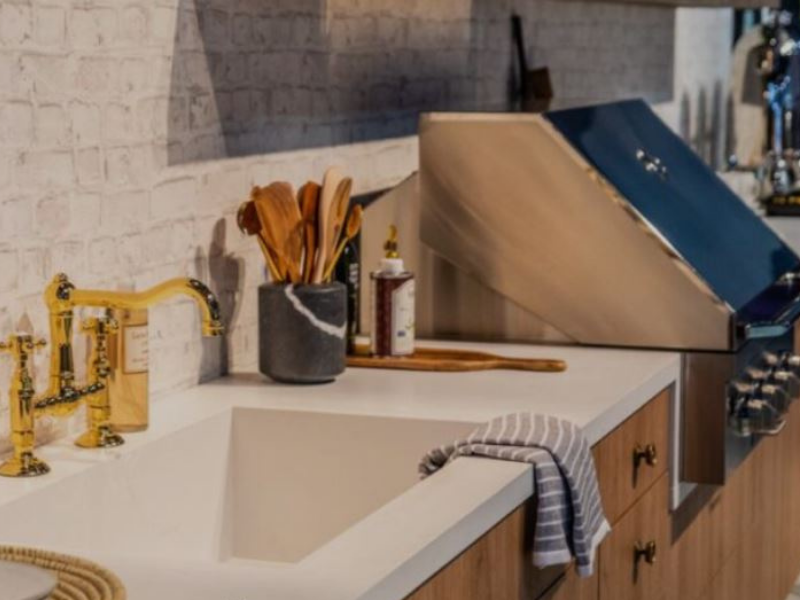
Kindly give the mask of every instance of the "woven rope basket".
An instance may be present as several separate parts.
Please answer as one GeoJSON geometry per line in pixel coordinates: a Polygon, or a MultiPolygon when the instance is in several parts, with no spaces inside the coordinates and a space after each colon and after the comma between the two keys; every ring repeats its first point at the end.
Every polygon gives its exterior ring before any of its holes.
{"type": "Polygon", "coordinates": [[[0,545],[0,560],[34,565],[49,570],[58,577],[58,584],[49,598],[53,600],[126,600],[126,592],[122,583],[116,575],[94,563],[75,557],[33,549],[5,546],[0,545]]]}

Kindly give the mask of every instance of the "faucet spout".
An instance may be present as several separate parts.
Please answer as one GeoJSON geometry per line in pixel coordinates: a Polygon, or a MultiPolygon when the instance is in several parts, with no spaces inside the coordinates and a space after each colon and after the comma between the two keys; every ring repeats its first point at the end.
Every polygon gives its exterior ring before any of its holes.
{"type": "Polygon", "coordinates": [[[198,280],[187,278],[174,278],[140,292],[89,290],[71,289],[70,294],[72,304],[76,306],[86,306],[133,310],[146,308],[152,305],[177,295],[185,295],[195,300],[201,312],[202,332],[203,336],[221,336],[225,330],[221,320],[220,306],[215,296],[207,286],[198,280]]]}
{"type": "Polygon", "coordinates": [[[99,307],[111,309],[144,309],[160,301],[182,294],[195,299],[201,311],[202,333],[206,336],[220,336],[224,332],[219,304],[215,296],[204,283],[188,278],[175,278],[140,292],[135,292],[77,289],[64,274],[58,274],[45,290],[45,301],[49,311],[52,349],[51,354],[50,382],[46,396],[58,398],[61,403],[68,400],[71,405],[85,393],[75,386],[72,338],[75,306],[99,307]]]}

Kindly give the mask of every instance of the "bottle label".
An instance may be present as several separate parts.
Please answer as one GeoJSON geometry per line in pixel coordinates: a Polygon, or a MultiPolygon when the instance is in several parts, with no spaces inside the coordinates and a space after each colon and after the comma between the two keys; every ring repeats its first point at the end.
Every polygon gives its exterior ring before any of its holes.
{"type": "Polygon", "coordinates": [[[392,321],[391,344],[391,354],[396,356],[413,354],[414,350],[415,330],[415,279],[409,279],[392,292],[392,321]]]}
{"type": "Polygon", "coordinates": [[[138,326],[128,326],[124,327],[123,343],[123,372],[126,374],[146,373],[149,369],[149,332],[148,325],[142,325],[138,326]]]}

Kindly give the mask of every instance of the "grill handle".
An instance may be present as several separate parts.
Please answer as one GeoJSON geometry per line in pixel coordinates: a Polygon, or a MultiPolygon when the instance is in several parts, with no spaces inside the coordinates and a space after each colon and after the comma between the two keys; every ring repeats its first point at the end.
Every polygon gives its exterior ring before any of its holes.
{"type": "Polygon", "coordinates": [[[786,310],[773,321],[747,324],[744,329],[745,336],[746,340],[780,337],[793,329],[795,321],[800,317],[800,298],[796,298],[786,310]]]}

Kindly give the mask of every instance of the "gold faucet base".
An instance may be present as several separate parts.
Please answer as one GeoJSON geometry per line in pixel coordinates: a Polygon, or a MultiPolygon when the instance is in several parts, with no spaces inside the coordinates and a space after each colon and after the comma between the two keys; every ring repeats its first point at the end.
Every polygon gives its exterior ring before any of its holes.
{"type": "Polygon", "coordinates": [[[125,442],[124,438],[112,430],[111,427],[103,426],[97,429],[92,429],[84,433],[75,441],[75,445],[84,448],[102,448],[117,447],[123,445],[125,442]]]}
{"type": "Polygon", "coordinates": [[[29,453],[24,453],[21,458],[14,457],[4,462],[0,467],[0,476],[7,477],[21,478],[26,477],[34,477],[44,475],[50,472],[50,467],[44,462],[29,453]]]}

